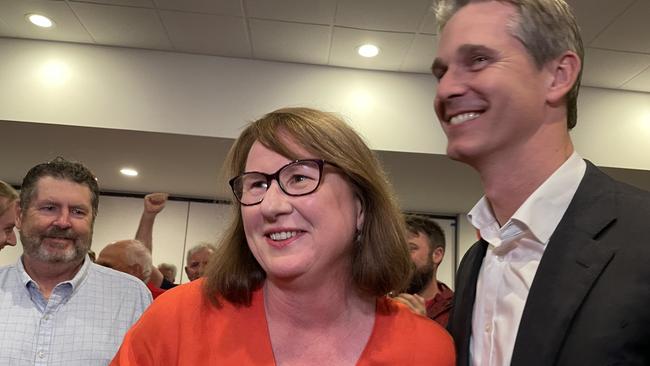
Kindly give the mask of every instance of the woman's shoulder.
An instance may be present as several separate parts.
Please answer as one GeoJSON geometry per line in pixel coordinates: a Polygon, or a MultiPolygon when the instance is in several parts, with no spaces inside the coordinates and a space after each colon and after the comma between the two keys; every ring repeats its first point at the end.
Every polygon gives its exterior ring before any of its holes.
{"type": "MultiPolygon", "coordinates": [[[[204,279],[202,278],[191,282],[175,287],[166,291],[156,298],[144,314],[141,323],[147,323],[156,327],[175,323],[188,324],[210,324],[214,325],[214,322],[219,322],[226,317],[230,317],[235,313],[245,312],[249,308],[245,306],[238,306],[219,297],[219,306],[216,306],[206,295],[204,291],[204,279]],[[159,324],[161,320],[164,320],[163,324],[159,324]]],[[[253,299],[255,300],[260,296],[254,291],[253,299]]]]}
{"type": "MultiPolygon", "coordinates": [[[[256,300],[248,307],[235,305],[224,300],[220,301],[221,306],[216,306],[204,295],[203,280],[196,281],[176,287],[159,296],[127,334],[118,358],[128,360],[125,365],[163,365],[165,360],[182,360],[181,364],[202,365],[209,361],[205,356],[212,355],[234,358],[241,357],[254,349],[260,349],[266,340],[265,336],[268,332],[251,333],[251,329],[258,327],[264,322],[263,304],[256,300]]],[[[258,300],[262,297],[256,293],[253,298],[258,300]]]]}
{"type": "Polygon", "coordinates": [[[383,317],[387,319],[387,323],[392,327],[410,329],[419,329],[417,330],[433,336],[449,337],[449,335],[444,328],[434,321],[427,317],[416,314],[405,305],[397,301],[395,301],[387,297],[382,297],[377,300],[377,309],[378,317],[383,317]]]}
{"type": "Polygon", "coordinates": [[[377,300],[377,309],[374,332],[371,341],[389,347],[391,355],[387,355],[399,363],[418,363],[434,360],[436,365],[453,365],[455,361],[455,350],[452,338],[442,326],[428,318],[414,313],[406,306],[388,298],[384,297],[377,300]]]}
{"type": "Polygon", "coordinates": [[[202,286],[198,280],[190,283],[177,286],[164,292],[157,297],[146,310],[134,327],[139,332],[153,332],[155,333],[169,329],[169,325],[173,323],[183,323],[187,321],[197,309],[203,307],[203,301],[202,286]]]}

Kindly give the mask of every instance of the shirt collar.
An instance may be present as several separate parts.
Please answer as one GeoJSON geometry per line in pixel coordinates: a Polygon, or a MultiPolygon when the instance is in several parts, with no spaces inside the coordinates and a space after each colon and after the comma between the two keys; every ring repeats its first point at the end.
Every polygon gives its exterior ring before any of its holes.
{"type": "MultiPolygon", "coordinates": [[[[79,270],[71,280],[65,281],[56,285],[58,286],[62,284],[70,284],[73,293],[83,281],[86,276],[87,276],[91,261],[87,254],[83,263],[83,264],[79,270]]],[[[37,284],[29,275],[26,271],[21,256],[16,264],[16,269],[18,273],[21,283],[26,287],[31,283],[37,284]]]]}
{"type": "MultiPolygon", "coordinates": [[[[541,243],[547,243],[569,205],[584,175],[586,168],[586,162],[574,151],[570,157],[528,197],[511,218],[503,227],[520,224],[526,227],[536,238],[541,243]]],[[[499,225],[493,213],[488,199],[484,195],[468,214],[468,221],[483,234],[484,231],[495,232],[499,231],[499,225]]]]}

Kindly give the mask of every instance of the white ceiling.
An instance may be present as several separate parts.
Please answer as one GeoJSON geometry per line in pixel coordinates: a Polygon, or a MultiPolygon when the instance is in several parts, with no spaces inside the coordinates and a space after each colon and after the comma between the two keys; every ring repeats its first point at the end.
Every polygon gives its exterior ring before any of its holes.
{"type": "MultiPolygon", "coordinates": [[[[432,0],[146,0],[0,0],[0,36],[95,44],[313,64],[407,72],[428,73],[435,51],[436,24],[430,9],[432,0]],[[41,12],[53,18],[57,25],[51,29],[40,29],[25,21],[25,13],[41,12]],[[376,59],[363,59],[355,53],[355,47],[367,42],[377,43],[382,51],[376,59]]],[[[587,47],[583,83],[589,86],[650,92],[650,23],[646,19],[650,11],[650,0],[569,0],[575,11],[587,47]]]]}

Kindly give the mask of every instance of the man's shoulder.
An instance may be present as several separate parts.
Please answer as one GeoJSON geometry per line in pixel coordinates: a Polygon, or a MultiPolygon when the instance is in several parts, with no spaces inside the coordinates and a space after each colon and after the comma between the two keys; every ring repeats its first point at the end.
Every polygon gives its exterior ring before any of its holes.
{"type": "Polygon", "coordinates": [[[17,276],[18,274],[16,270],[15,264],[9,264],[7,265],[0,266],[0,290],[7,290],[11,287],[15,287],[17,283],[17,276]]]}
{"type": "Polygon", "coordinates": [[[15,264],[8,264],[0,266],[0,275],[6,275],[6,274],[15,272],[15,264]]]}
{"type": "Polygon", "coordinates": [[[437,281],[438,286],[440,295],[445,299],[449,299],[453,298],[453,296],[454,292],[444,283],[440,281],[437,281]]]}
{"type": "Polygon", "coordinates": [[[617,198],[626,205],[632,204],[646,210],[650,210],[650,192],[631,185],[626,183],[614,180],[615,184],[617,188],[617,198]]]}
{"type": "Polygon", "coordinates": [[[616,213],[620,215],[631,214],[637,216],[643,216],[650,215],[650,192],[624,182],[622,182],[604,172],[590,163],[588,163],[588,173],[585,177],[580,189],[587,193],[587,199],[600,199],[601,195],[606,194],[611,194],[614,199],[614,205],[612,208],[616,210],[616,213]]]}
{"type": "Polygon", "coordinates": [[[587,189],[594,188],[595,185],[602,184],[602,187],[596,187],[600,189],[605,188],[610,190],[617,195],[618,198],[641,203],[641,205],[646,206],[649,201],[650,203],[650,192],[621,181],[605,172],[588,161],[587,162],[587,171],[584,178],[582,189],[587,189]]]}
{"type": "Polygon", "coordinates": [[[146,294],[150,293],[144,283],[139,279],[133,276],[108,268],[90,262],[87,285],[93,287],[99,287],[114,295],[114,292],[141,294],[146,294]]]}

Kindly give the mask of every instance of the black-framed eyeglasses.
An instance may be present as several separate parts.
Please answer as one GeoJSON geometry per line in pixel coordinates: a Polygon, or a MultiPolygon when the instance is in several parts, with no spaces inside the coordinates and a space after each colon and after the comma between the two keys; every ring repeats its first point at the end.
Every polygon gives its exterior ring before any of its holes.
{"type": "Polygon", "coordinates": [[[229,183],[236,198],[242,206],[251,206],[261,203],[273,180],[277,181],[279,186],[284,193],[290,196],[303,196],[313,193],[319,187],[321,180],[324,164],[335,165],[320,159],[301,159],[288,163],[272,174],[268,174],[256,171],[244,173],[231,179],[229,183]]]}

